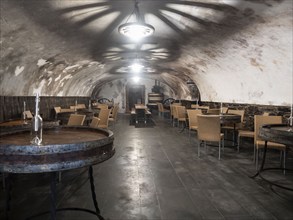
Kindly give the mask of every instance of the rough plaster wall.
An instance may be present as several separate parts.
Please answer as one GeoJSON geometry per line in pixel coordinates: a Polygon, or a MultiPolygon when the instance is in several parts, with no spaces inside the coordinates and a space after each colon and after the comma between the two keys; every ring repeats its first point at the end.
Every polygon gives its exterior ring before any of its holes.
{"type": "Polygon", "coordinates": [[[181,57],[180,63],[192,72],[191,77],[196,83],[201,93],[202,100],[208,101],[258,104],[281,105],[290,106],[293,101],[292,95],[293,91],[292,86],[293,82],[292,59],[293,36],[292,23],[292,7],[293,1],[285,1],[281,4],[277,4],[273,7],[268,3],[271,1],[250,1],[243,10],[255,21],[245,29],[231,36],[224,41],[220,41],[207,47],[189,45],[185,47],[184,56],[181,57]],[[263,14],[255,15],[255,9],[260,7],[259,3],[263,3],[262,7],[267,7],[263,14]],[[191,53],[190,48],[195,48],[191,53]]]}
{"type": "MultiPolygon", "coordinates": [[[[145,85],[145,97],[146,105],[148,102],[148,93],[152,93],[152,88],[155,84],[155,80],[151,79],[144,78],[140,78],[139,82],[134,82],[132,78],[128,79],[124,79],[114,80],[99,87],[99,91],[91,97],[96,99],[103,98],[107,98],[111,100],[113,98],[115,103],[119,103],[119,112],[124,113],[126,109],[126,88],[127,86],[132,84],[136,85],[145,85]]],[[[164,90],[163,89],[164,97],[165,99],[170,97],[174,97],[174,93],[172,89],[164,83],[160,83],[160,84],[164,90]]]]}
{"type": "MultiPolygon", "coordinates": [[[[173,97],[179,99],[191,99],[186,82],[189,77],[195,81],[200,91],[202,101],[250,103],[280,105],[289,105],[292,101],[292,0],[219,0],[217,1],[201,1],[205,2],[225,3],[236,7],[237,11],[231,9],[232,17],[227,17],[225,25],[206,27],[211,28],[212,32],[203,33],[199,32],[178,50],[178,59],[166,63],[162,62],[156,76],[149,77],[152,79],[157,79],[171,87],[174,92],[173,97]],[[238,26],[237,30],[229,30],[231,24],[238,26]],[[225,31],[233,33],[229,35],[225,31]]],[[[77,30],[68,31],[65,26],[59,25],[51,14],[47,14],[46,8],[42,8],[41,1],[9,1],[1,0],[1,40],[0,95],[32,95],[37,91],[43,95],[54,96],[89,96],[96,90],[98,86],[121,77],[113,75],[110,71],[109,64],[98,61],[88,52],[90,39],[80,36],[77,30]],[[7,2],[20,2],[27,8],[35,6],[30,12],[30,17],[19,7],[14,7],[7,2]]],[[[184,10],[202,16],[207,15],[210,21],[215,21],[226,14],[222,12],[198,7],[184,7],[184,10]]],[[[194,26],[200,30],[206,28],[178,15],[178,27],[188,30],[194,26]]],[[[62,1],[55,1],[55,3],[62,5],[62,1]]],[[[73,0],[68,3],[74,4],[73,0]]],[[[83,4],[85,0],[78,3],[83,4]]],[[[164,32],[165,28],[159,31],[164,32]]]]}

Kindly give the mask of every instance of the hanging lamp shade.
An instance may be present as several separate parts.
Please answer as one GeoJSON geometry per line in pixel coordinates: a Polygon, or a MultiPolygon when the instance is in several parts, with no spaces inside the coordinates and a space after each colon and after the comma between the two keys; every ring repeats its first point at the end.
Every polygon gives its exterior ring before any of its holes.
{"type": "Polygon", "coordinates": [[[135,13],[137,22],[131,22],[123,24],[118,27],[118,32],[123,35],[132,39],[138,40],[142,38],[147,37],[153,34],[155,30],[155,28],[151,25],[144,22],[142,16],[141,18],[138,6],[138,1],[136,0],[135,5],[134,12],[133,10],[132,14],[135,13]]]}

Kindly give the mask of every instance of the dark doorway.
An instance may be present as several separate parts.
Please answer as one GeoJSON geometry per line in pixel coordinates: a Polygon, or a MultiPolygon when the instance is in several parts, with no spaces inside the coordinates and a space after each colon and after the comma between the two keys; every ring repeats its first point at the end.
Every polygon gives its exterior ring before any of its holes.
{"type": "Polygon", "coordinates": [[[126,104],[127,108],[126,111],[128,112],[133,108],[135,104],[145,104],[145,85],[128,85],[127,87],[126,96],[127,94],[126,104]]]}

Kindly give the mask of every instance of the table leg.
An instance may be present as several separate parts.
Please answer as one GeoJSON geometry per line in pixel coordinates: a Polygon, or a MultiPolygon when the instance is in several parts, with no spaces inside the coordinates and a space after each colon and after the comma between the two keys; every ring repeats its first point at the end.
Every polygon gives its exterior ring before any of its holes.
{"type": "Polygon", "coordinates": [[[56,172],[52,172],[51,175],[51,180],[50,187],[51,191],[50,193],[51,205],[50,209],[51,213],[51,220],[56,220],[56,172]]]}
{"type": "Polygon", "coordinates": [[[5,204],[6,208],[5,206],[5,216],[7,220],[9,219],[10,204],[11,198],[11,183],[10,178],[11,180],[11,175],[8,173],[7,177],[2,180],[5,181],[5,187],[6,185],[5,192],[6,190],[5,195],[5,200],[6,198],[5,204]]]}
{"type": "Polygon", "coordinates": [[[235,143],[236,137],[236,125],[234,122],[233,127],[233,147],[237,146],[238,144],[239,143],[235,143]]]}
{"type": "MultiPolygon", "coordinates": [[[[87,212],[91,214],[93,214],[98,217],[99,220],[106,220],[101,216],[100,212],[96,198],[95,187],[94,185],[93,170],[91,165],[89,168],[89,175],[90,183],[92,198],[95,207],[95,211],[83,208],[74,208],[76,207],[68,208],[56,208],[56,194],[57,196],[56,184],[57,172],[52,172],[51,177],[50,189],[51,189],[50,195],[51,205],[50,210],[51,220],[55,220],[57,219],[56,214],[57,212],[62,211],[80,211],[87,212]]],[[[49,213],[49,211],[45,211],[45,212],[40,213],[27,218],[25,219],[29,220],[49,213]]]]}
{"type": "Polygon", "coordinates": [[[98,208],[98,204],[96,198],[95,187],[94,185],[93,170],[91,165],[89,168],[89,174],[91,189],[92,197],[96,212],[97,217],[98,215],[99,220],[104,220],[104,219],[100,214],[100,209],[98,208]]]}

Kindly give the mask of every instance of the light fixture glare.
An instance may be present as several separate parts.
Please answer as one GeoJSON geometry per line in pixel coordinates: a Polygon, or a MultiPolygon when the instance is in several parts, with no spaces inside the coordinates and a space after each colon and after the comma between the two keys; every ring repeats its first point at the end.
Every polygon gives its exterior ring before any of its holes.
{"type": "Polygon", "coordinates": [[[144,67],[144,66],[138,63],[135,63],[130,66],[130,67],[133,72],[137,73],[141,72],[141,71],[144,67]]]}
{"type": "Polygon", "coordinates": [[[154,28],[154,27],[148,24],[142,23],[138,23],[134,22],[132,23],[128,23],[121,25],[118,29],[119,33],[120,33],[125,36],[135,40],[139,40],[142,38],[147,37],[153,34],[155,29],[154,28]]]}
{"type": "Polygon", "coordinates": [[[135,76],[133,77],[132,78],[133,82],[138,83],[140,80],[140,78],[136,76],[135,76]]]}

